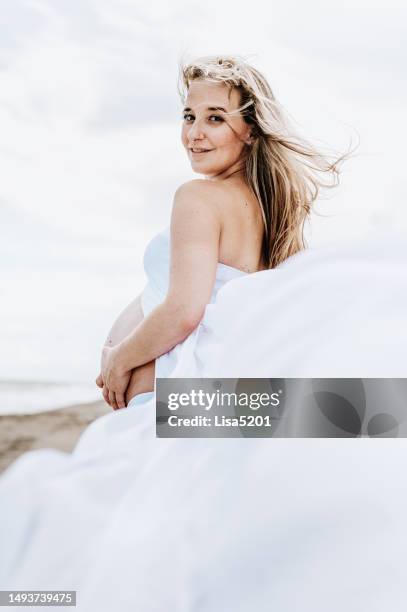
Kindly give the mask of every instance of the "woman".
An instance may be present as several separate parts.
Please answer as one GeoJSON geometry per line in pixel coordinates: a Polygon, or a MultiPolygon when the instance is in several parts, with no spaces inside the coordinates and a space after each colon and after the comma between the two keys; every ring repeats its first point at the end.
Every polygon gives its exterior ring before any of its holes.
{"type": "Polygon", "coordinates": [[[249,274],[275,267],[305,247],[302,236],[303,224],[323,182],[316,177],[317,171],[337,174],[336,164],[330,164],[315,150],[295,135],[263,75],[240,58],[206,57],[182,68],[181,83],[185,88],[182,131],[181,138],[193,170],[206,178],[193,180],[181,185],[175,193],[171,222],[171,264],[168,290],[161,305],[144,322],[139,298],[127,307],[110,332],[102,357],[102,372],[96,380],[107,402],[115,409],[125,407],[136,394],[154,391],[155,360],[188,337],[202,319],[214,286],[218,263],[249,274]],[[313,160],[315,165],[308,166],[308,159],[313,160]]]}
{"type": "MultiPolygon", "coordinates": [[[[405,376],[407,291],[405,242],[394,234],[327,248],[303,250],[302,227],[322,183],[312,171],[336,174],[338,169],[293,136],[263,75],[239,58],[203,58],[182,69],[187,89],[182,136],[193,169],[205,177],[180,186],[175,196],[170,226],[150,240],[143,259],[149,281],[141,295],[122,313],[106,341],[98,383],[114,411],[96,420],[85,430],[71,456],[47,449],[24,454],[0,477],[0,589],[77,589],[77,608],[85,612],[178,610],[207,612],[224,611],[309,610],[404,610],[406,494],[399,466],[406,460],[404,447],[387,444],[385,452],[372,445],[340,440],[299,441],[267,439],[155,438],[154,380],[158,378],[197,377],[405,376]]],[[[365,425],[362,417],[359,429],[345,432],[344,437],[372,436],[371,420],[365,425]]],[[[360,398],[360,384],[353,394],[360,398]]]]}

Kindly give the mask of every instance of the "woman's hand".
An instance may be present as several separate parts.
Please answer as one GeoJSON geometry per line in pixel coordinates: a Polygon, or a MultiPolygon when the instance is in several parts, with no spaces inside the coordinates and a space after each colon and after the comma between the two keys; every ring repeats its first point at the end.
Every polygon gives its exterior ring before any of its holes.
{"type": "Polygon", "coordinates": [[[101,374],[99,374],[95,381],[98,387],[99,386],[102,390],[102,394],[106,403],[107,403],[115,410],[126,406],[120,406],[118,405],[116,400],[116,396],[114,393],[109,395],[109,391],[107,387],[103,384],[103,380],[101,374]]]}
{"type": "Polygon", "coordinates": [[[102,351],[101,366],[101,372],[97,378],[96,383],[99,387],[103,387],[103,395],[105,399],[114,409],[126,407],[125,394],[131,377],[132,371],[126,371],[121,367],[119,357],[119,345],[112,347],[105,346],[102,351]]]}

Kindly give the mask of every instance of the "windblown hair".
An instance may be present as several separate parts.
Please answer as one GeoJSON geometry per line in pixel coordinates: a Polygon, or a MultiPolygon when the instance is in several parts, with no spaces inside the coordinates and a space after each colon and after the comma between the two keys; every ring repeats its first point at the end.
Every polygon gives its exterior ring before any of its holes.
{"type": "Polygon", "coordinates": [[[320,188],[332,188],[339,184],[339,163],[347,157],[349,152],[330,162],[327,154],[323,154],[307,141],[296,133],[281,105],[275,97],[265,77],[241,56],[204,56],[187,63],[179,62],[178,91],[184,104],[191,81],[196,79],[225,84],[231,88],[237,88],[241,95],[239,108],[225,115],[241,114],[245,122],[252,126],[253,144],[246,145],[245,170],[245,180],[260,203],[264,226],[262,249],[263,258],[269,268],[274,268],[291,256],[308,247],[304,238],[304,225],[311,212],[311,208],[319,193],[320,188]],[[320,173],[327,173],[334,180],[331,184],[323,182],[320,173]]]}

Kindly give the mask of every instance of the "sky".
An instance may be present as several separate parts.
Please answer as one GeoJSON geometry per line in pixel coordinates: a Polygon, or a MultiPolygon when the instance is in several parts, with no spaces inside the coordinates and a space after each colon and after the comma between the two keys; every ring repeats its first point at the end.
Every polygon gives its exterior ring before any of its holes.
{"type": "Polygon", "coordinates": [[[127,0],[3,0],[0,28],[0,220],[2,235],[0,250],[0,291],[3,319],[8,323],[0,333],[0,379],[87,380],[97,375],[100,348],[116,316],[142,289],[146,281],[141,260],[148,241],[169,222],[173,194],[181,182],[200,177],[192,172],[180,141],[181,105],[177,90],[178,60],[220,52],[244,55],[267,76],[273,91],[300,132],[306,138],[340,154],[358,143],[357,154],[343,165],[339,187],[317,200],[311,223],[305,232],[310,247],[359,236],[376,227],[406,227],[404,148],[406,137],[406,4],[392,0],[385,2],[346,1],[333,4],[314,0],[304,3],[282,0],[225,3],[176,1],[147,3],[127,0]]]}

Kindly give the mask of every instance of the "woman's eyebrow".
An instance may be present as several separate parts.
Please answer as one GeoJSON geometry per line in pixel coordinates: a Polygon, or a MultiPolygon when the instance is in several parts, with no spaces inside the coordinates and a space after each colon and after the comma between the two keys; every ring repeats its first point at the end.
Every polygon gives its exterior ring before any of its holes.
{"type": "MultiPolygon", "coordinates": [[[[225,108],[218,106],[215,106],[211,107],[207,107],[206,111],[207,110],[214,111],[218,110],[220,111],[227,112],[225,108]]],[[[188,112],[192,110],[190,107],[185,107],[183,110],[183,112],[188,112]]]]}

